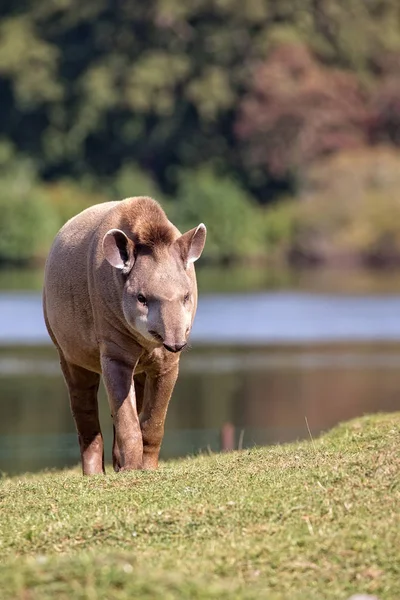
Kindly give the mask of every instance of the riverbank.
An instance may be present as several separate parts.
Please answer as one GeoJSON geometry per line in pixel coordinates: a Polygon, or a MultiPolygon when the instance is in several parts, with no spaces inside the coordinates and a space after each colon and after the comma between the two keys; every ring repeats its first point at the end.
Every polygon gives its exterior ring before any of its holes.
{"type": "Polygon", "coordinates": [[[157,473],[140,472],[102,477],[83,479],[77,470],[44,473],[0,480],[0,580],[3,599],[28,598],[32,600],[58,598],[211,598],[333,599],[346,598],[356,592],[373,593],[387,600],[400,597],[399,555],[400,539],[399,517],[400,483],[399,472],[400,413],[365,418],[342,425],[319,439],[301,443],[192,458],[162,464],[157,473]]]}

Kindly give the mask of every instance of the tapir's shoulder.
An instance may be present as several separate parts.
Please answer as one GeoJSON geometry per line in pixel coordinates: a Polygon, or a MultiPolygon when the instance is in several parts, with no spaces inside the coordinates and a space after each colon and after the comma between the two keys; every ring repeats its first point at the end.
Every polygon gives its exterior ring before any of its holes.
{"type": "Polygon", "coordinates": [[[69,233],[75,229],[90,231],[91,230],[95,230],[104,219],[116,209],[120,203],[119,201],[111,201],[92,205],[71,218],[64,224],[60,231],[60,234],[69,233]]]}

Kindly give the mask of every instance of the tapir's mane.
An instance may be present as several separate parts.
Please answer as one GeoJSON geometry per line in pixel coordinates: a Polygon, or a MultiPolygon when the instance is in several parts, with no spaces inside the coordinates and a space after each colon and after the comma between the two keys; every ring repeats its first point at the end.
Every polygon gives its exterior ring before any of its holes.
{"type": "Polygon", "coordinates": [[[173,233],[169,227],[163,224],[149,223],[145,228],[137,233],[136,238],[136,243],[141,246],[147,247],[151,249],[162,245],[167,246],[171,244],[174,240],[174,236],[173,233]]]}
{"type": "Polygon", "coordinates": [[[160,205],[154,200],[148,197],[141,197],[134,200],[131,205],[132,208],[126,216],[127,224],[132,234],[135,245],[143,247],[152,251],[158,247],[170,245],[176,238],[174,230],[160,205]]]}

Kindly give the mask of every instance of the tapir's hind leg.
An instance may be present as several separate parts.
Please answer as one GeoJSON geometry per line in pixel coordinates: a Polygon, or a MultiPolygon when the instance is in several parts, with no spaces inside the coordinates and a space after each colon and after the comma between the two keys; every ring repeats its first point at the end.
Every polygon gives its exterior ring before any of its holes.
{"type": "Polygon", "coordinates": [[[104,448],[98,413],[98,409],[97,394],[101,375],[67,362],[60,352],[60,363],[68,388],[72,413],[74,418],[78,434],[81,455],[83,474],[86,475],[104,473],[104,448]]]}
{"type": "MultiPolygon", "coordinates": [[[[137,412],[139,416],[142,409],[144,397],[144,392],[146,377],[146,373],[141,373],[134,376],[134,382],[136,401],[137,412]]],[[[113,428],[113,442],[112,453],[113,467],[116,472],[120,471],[121,463],[121,459],[119,450],[116,438],[115,425],[113,428]]]]}

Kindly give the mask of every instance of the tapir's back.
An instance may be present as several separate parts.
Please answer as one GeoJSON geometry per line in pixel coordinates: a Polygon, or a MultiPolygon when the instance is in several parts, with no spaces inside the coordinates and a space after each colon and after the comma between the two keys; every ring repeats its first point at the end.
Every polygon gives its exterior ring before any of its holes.
{"type": "MultiPolygon", "coordinates": [[[[93,238],[110,210],[119,204],[118,202],[108,202],[90,207],[67,222],[58,233],[51,248],[46,264],[45,273],[43,301],[45,320],[49,333],[57,347],[61,349],[65,357],[79,351],[85,359],[91,361],[90,357],[96,348],[96,342],[93,324],[93,316],[88,287],[89,270],[91,263],[91,249],[93,238]]],[[[93,368],[93,363],[85,366],[93,368]]]]}

